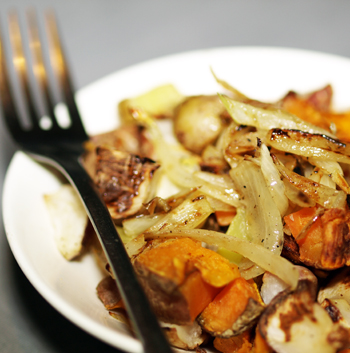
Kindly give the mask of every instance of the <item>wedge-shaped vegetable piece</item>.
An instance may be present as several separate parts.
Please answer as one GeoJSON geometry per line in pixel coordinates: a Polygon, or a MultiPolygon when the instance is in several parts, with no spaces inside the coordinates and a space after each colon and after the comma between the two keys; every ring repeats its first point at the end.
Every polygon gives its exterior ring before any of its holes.
{"type": "Polygon", "coordinates": [[[333,270],[350,264],[350,211],[338,208],[333,208],[326,210],[320,208],[315,207],[311,208],[305,208],[301,210],[284,217],[284,219],[299,246],[300,260],[307,265],[326,270],[333,270]]]}
{"type": "Polygon", "coordinates": [[[333,323],[326,311],[317,303],[314,300],[308,289],[308,284],[301,281],[296,291],[293,292],[285,291],[279,294],[266,309],[262,315],[259,322],[260,332],[269,345],[277,352],[282,353],[302,353],[306,352],[333,353],[348,346],[350,342],[349,331],[340,325],[333,323]]]}
{"type": "Polygon", "coordinates": [[[237,278],[225,287],[204,310],[199,317],[198,321],[203,328],[213,336],[226,337],[236,336],[249,329],[255,324],[264,308],[263,303],[256,285],[252,279],[248,281],[242,278],[237,278]]]}
{"type": "Polygon", "coordinates": [[[215,348],[219,351],[223,353],[250,353],[252,350],[252,335],[250,331],[246,331],[242,333],[242,334],[228,338],[224,338],[218,337],[215,338],[213,344],[215,348]]]}
{"type": "Polygon", "coordinates": [[[222,288],[240,275],[237,266],[231,264],[225,259],[211,250],[202,247],[201,243],[187,238],[171,239],[161,242],[151,242],[145,250],[134,259],[134,267],[153,307],[160,320],[179,325],[189,325],[215,297],[222,288]]]}
{"type": "Polygon", "coordinates": [[[247,125],[256,127],[265,130],[269,130],[274,128],[291,129],[299,130],[312,133],[317,133],[335,137],[330,132],[317,126],[304,121],[298,117],[280,109],[274,109],[270,107],[269,109],[260,108],[231,99],[223,95],[219,95],[224,105],[235,122],[240,125],[247,125]]]}
{"type": "Polygon", "coordinates": [[[123,123],[133,122],[134,120],[132,114],[132,109],[143,109],[149,114],[156,118],[168,118],[173,116],[173,112],[176,106],[183,101],[184,98],[172,84],[164,84],[166,85],[159,86],[147,92],[136,97],[124,100],[119,103],[118,107],[120,118],[123,123]]]}
{"type": "Polygon", "coordinates": [[[88,217],[84,207],[77,193],[71,185],[63,184],[55,193],[44,195],[44,199],[50,215],[54,229],[54,239],[58,249],[63,256],[68,260],[72,260],[81,253],[83,245],[83,240],[85,235],[85,231],[88,223],[88,217]]]}
{"type": "Polygon", "coordinates": [[[97,155],[97,161],[95,182],[113,218],[118,219],[135,214],[141,208],[143,203],[150,201],[153,197],[156,189],[157,182],[160,165],[147,158],[143,158],[124,152],[119,151],[113,148],[104,146],[99,146],[96,151],[97,155]]]}

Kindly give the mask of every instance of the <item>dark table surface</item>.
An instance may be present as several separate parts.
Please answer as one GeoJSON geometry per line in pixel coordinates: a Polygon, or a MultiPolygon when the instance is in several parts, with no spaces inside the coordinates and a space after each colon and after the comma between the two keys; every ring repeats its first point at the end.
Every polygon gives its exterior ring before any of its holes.
{"type": "MultiPolygon", "coordinates": [[[[21,0],[0,0],[0,15],[3,29],[6,28],[6,13],[15,8],[23,15],[25,8],[34,7],[39,13],[50,7],[56,11],[73,73],[76,89],[81,88],[108,74],[133,64],[157,57],[190,50],[214,47],[252,45],[300,48],[325,52],[350,57],[350,2],[346,0],[295,0],[291,1],[271,0],[180,0],[173,1],[159,0],[138,1],[128,0],[21,0]]],[[[26,279],[13,257],[7,242],[0,211],[0,353],[37,353],[117,352],[117,350],[99,341],[75,326],[49,305],[26,279]]],[[[2,185],[6,170],[15,148],[7,134],[0,118],[0,196],[2,196],[2,185]]]]}

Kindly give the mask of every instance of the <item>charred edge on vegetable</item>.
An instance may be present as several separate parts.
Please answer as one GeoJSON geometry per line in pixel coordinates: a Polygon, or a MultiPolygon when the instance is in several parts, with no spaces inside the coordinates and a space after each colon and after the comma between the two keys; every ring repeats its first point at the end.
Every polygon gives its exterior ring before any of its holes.
{"type": "Polygon", "coordinates": [[[322,303],[321,305],[327,312],[334,323],[338,322],[341,320],[342,316],[338,308],[334,305],[333,305],[329,299],[325,299],[322,303]]]}
{"type": "Polygon", "coordinates": [[[302,137],[306,139],[311,140],[316,137],[321,137],[325,139],[329,142],[338,146],[339,150],[340,149],[346,148],[346,144],[341,142],[340,140],[332,138],[324,134],[310,133],[295,129],[289,129],[287,130],[285,129],[276,128],[271,130],[271,140],[274,140],[281,136],[287,138],[291,138],[290,134],[292,133],[299,134],[301,138],[302,137]]]}

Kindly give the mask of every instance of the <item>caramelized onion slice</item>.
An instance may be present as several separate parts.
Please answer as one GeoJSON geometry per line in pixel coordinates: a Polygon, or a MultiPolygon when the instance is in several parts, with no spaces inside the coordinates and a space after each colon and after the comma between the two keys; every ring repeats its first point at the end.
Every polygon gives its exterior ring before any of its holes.
{"type": "Polygon", "coordinates": [[[346,195],[343,191],[339,191],[318,183],[300,175],[288,169],[280,162],[276,156],[272,154],[272,158],[283,178],[293,185],[295,187],[301,191],[312,200],[322,206],[326,208],[344,208],[346,204],[346,195]]]}
{"type": "Polygon", "coordinates": [[[272,197],[281,215],[284,216],[289,206],[289,201],[285,194],[285,186],[283,182],[280,177],[280,175],[270,155],[270,153],[266,145],[262,144],[260,148],[260,153],[261,169],[269,189],[272,197]]]}
{"type": "Polygon", "coordinates": [[[318,158],[318,159],[335,161],[350,164],[349,147],[345,144],[337,140],[332,139],[324,135],[307,133],[302,131],[282,129],[273,129],[268,132],[267,139],[269,145],[278,150],[306,157],[318,158]]]}
{"type": "Polygon", "coordinates": [[[235,122],[240,125],[248,125],[265,130],[269,130],[274,128],[293,129],[326,135],[334,138],[335,136],[328,131],[306,122],[294,115],[278,109],[266,109],[255,107],[251,105],[236,101],[226,96],[219,94],[219,96],[230,115],[235,122]]]}
{"type": "Polygon", "coordinates": [[[273,199],[267,186],[261,169],[256,165],[249,161],[243,161],[235,168],[230,171],[230,175],[242,196],[242,203],[246,209],[247,234],[249,234],[250,240],[255,243],[260,244],[272,252],[279,254],[282,250],[283,236],[283,227],[280,213],[273,199]]]}
{"type": "Polygon", "coordinates": [[[350,194],[350,188],[344,176],[344,173],[341,167],[338,162],[334,161],[319,160],[321,159],[310,157],[312,158],[308,158],[309,163],[310,163],[320,169],[323,173],[328,174],[329,174],[331,178],[342,190],[348,194],[349,192],[350,194]]]}
{"type": "Polygon", "coordinates": [[[174,143],[172,144],[167,142],[164,137],[160,128],[152,117],[144,111],[135,109],[133,112],[133,116],[135,120],[146,127],[150,135],[150,139],[154,144],[157,157],[157,161],[159,161],[166,175],[172,183],[181,188],[191,188],[197,186],[193,178],[193,173],[200,170],[200,157],[188,151],[179,144],[174,143]]]}

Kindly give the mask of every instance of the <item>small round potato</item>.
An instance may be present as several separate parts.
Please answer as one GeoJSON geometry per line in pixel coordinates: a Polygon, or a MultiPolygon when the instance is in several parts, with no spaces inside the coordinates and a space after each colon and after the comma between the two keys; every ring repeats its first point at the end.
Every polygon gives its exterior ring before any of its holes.
{"type": "Polygon", "coordinates": [[[225,125],[224,120],[220,116],[224,111],[225,109],[218,96],[203,96],[195,96],[187,98],[176,110],[174,120],[174,131],[177,138],[187,149],[195,153],[200,154],[205,147],[215,141],[225,125]]]}

